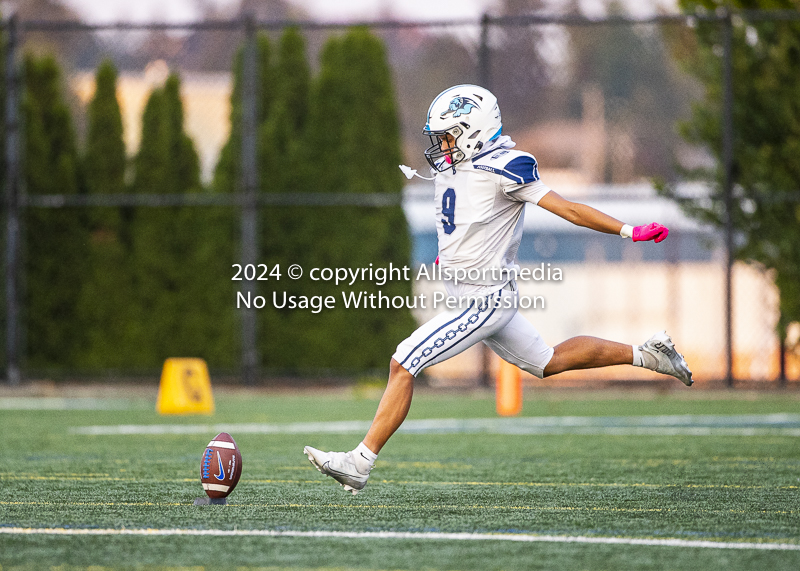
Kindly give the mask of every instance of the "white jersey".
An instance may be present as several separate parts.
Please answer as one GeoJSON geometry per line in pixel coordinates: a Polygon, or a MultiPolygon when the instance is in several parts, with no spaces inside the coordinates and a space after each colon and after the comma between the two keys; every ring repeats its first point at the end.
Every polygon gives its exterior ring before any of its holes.
{"type": "Polygon", "coordinates": [[[518,269],[517,255],[523,232],[525,202],[536,203],[551,189],[540,181],[537,162],[531,154],[511,149],[515,144],[507,137],[502,137],[498,144],[471,159],[435,175],[435,198],[439,256],[439,263],[445,275],[459,270],[460,276],[466,271],[469,278],[462,281],[479,286],[501,286],[508,282],[508,270],[518,269]]]}
{"type": "Polygon", "coordinates": [[[503,359],[540,378],[554,353],[535,328],[517,310],[520,291],[509,280],[508,269],[518,269],[517,253],[522,237],[525,202],[536,203],[551,190],[540,181],[536,159],[528,153],[512,150],[514,144],[509,137],[503,136],[481,154],[450,169],[435,174],[435,194],[440,266],[446,278],[448,271],[471,272],[478,277],[457,284],[445,278],[444,284],[449,294],[468,301],[465,305],[439,314],[421,326],[397,347],[392,359],[416,377],[425,368],[453,357],[476,343],[483,342],[503,359]]]}

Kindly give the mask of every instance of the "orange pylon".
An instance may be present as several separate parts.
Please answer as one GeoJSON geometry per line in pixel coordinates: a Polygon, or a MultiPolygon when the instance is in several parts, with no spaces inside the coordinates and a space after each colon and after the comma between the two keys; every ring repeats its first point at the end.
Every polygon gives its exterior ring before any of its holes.
{"type": "Polygon", "coordinates": [[[501,359],[496,378],[496,406],[498,414],[502,416],[513,416],[521,413],[523,400],[522,381],[521,372],[519,368],[501,359]]]}

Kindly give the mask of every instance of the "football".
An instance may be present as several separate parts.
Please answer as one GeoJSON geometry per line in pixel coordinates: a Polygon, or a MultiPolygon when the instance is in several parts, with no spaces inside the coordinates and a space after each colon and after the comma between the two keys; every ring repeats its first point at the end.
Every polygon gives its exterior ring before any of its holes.
{"type": "Polygon", "coordinates": [[[201,483],[207,495],[211,498],[215,499],[227,497],[233,490],[239,481],[242,470],[242,457],[240,451],[233,438],[227,433],[223,432],[214,437],[209,443],[204,452],[201,464],[201,483]]]}

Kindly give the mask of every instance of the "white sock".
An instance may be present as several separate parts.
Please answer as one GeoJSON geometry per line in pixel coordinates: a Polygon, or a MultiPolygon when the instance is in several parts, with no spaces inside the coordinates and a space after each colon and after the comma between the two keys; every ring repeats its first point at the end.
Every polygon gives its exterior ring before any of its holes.
{"type": "Polygon", "coordinates": [[[644,365],[642,353],[638,346],[632,344],[633,354],[633,359],[632,366],[644,367],[644,365]]]}
{"type": "Polygon", "coordinates": [[[633,365],[645,368],[652,370],[656,370],[658,363],[657,358],[648,351],[642,351],[639,346],[633,345],[633,365]]]}
{"type": "Polygon", "coordinates": [[[377,457],[377,454],[373,453],[362,441],[353,451],[353,455],[356,467],[363,475],[369,473],[372,468],[377,457]]]}

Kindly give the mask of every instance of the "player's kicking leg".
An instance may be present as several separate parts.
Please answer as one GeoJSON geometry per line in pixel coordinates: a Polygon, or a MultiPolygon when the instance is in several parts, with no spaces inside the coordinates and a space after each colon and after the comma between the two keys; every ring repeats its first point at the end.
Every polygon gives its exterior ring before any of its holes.
{"type": "Polygon", "coordinates": [[[582,336],[571,338],[551,348],[543,341],[535,327],[520,314],[516,313],[506,326],[483,342],[503,359],[536,376],[542,378],[566,371],[627,364],[641,367],[676,377],[689,387],[693,384],[692,375],[683,356],[677,352],[671,338],[663,331],[654,335],[642,345],[634,346],[588,336],[582,336]]]}
{"type": "Polygon", "coordinates": [[[552,358],[544,370],[544,376],[550,376],[564,371],[593,368],[622,364],[631,364],[675,377],[690,387],[693,383],[692,374],[683,356],[675,350],[674,344],[669,335],[662,331],[654,335],[641,346],[632,346],[597,338],[584,336],[572,338],[556,346],[552,358]]]}

